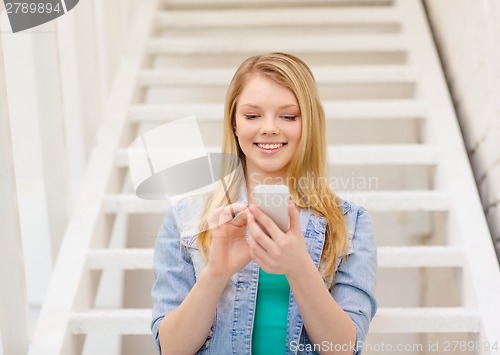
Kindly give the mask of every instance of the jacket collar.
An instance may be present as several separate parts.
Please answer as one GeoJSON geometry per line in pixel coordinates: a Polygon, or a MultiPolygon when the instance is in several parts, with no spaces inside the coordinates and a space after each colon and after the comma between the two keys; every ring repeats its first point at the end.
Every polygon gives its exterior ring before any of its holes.
{"type": "Polygon", "coordinates": [[[340,200],[340,204],[344,215],[345,215],[349,212],[351,208],[351,204],[348,202],[344,200],[340,200]]]}

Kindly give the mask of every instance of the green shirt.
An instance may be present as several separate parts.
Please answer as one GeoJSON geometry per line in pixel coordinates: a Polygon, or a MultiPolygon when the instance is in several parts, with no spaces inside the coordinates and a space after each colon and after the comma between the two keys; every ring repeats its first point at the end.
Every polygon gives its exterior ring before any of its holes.
{"type": "Polygon", "coordinates": [[[269,274],[260,268],[259,275],[255,315],[252,338],[252,355],[286,354],[286,349],[287,321],[290,286],[284,274],[269,274]]]}

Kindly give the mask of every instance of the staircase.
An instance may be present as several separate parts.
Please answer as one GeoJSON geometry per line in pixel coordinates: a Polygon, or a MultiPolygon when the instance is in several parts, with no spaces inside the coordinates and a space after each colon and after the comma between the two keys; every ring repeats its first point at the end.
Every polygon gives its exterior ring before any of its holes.
{"type": "Polygon", "coordinates": [[[421,2],[416,0],[276,0],[272,1],[202,0],[143,0],[135,17],[127,49],[124,53],[103,117],[103,124],[90,160],[78,204],[67,230],[50,286],[29,351],[30,355],[116,354],[155,354],[150,331],[150,291],[153,279],[151,268],[155,237],[169,202],[139,200],[134,194],[128,172],[127,147],[135,137],[167,121],[195,114],[201,125],[203,137],[210,150],[218,150],[223,113],[223,100],[228,83],[238,64],[249,55],[279,50],[296,54],[310,65],[317,79],[328,120],[329,158],[331,173],[338,183],[334,188],[345,198],[365,206],[371,213],[375,226],[380,270],[377,288],[379,310],[371,325],[364,354],[420,354],[449,352],[455,354],[500,354],[500,272],[443,75],[421,2]]]}

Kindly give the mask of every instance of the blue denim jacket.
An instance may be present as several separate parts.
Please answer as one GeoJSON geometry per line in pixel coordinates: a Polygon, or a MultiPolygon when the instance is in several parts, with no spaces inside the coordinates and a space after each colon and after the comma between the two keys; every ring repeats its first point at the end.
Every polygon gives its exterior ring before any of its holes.
{"type": "MultiPolygon", "coordinates": [[[[345,201],[341,201],[343,211],[349,231],[348,257],[342,263],[338,260],[334,286],[330,277],[323,280],[335,300],[352,319],[356,327],[357,344],[365,339],[371,320],[376,313],[377,305],[374,294],[377,266],[377,257],[370,216],[365,209],[345,201]]],[[[153,316],[151,327],[158,351],[160,351],[158,331],[162,318],[179,306],[191,289],[204,266],[204,261],[201,253],[197,248],[197,235],[186,233],[178,228],[174,217],[173,208],[177,216],[192,210],[192,205],[185,202],[173,206],[165,217],[156,244],[154,262],[155,283],[152,290],[153,306],[153,316]]],[[[259,266],[251,260],[242,270],[231,277],[219,301],[211,329],[204,345],[199,349],[198,354],[251,354],[252,334],[259,274],[259,266]]],[[[302,209],[300,213],[300,221],[309,254],[316,265],[321,271],[320,259],[323,247],[326,224],[326,220],[315,212],[302,209]]],[[[287,331],[287,355],[296,354],[316,354],[304,328],[302,319],[292,293],[290,291],[287,331]]],[[[361,348],[356,348],[355,354],[360,354],[361,348]]]]}

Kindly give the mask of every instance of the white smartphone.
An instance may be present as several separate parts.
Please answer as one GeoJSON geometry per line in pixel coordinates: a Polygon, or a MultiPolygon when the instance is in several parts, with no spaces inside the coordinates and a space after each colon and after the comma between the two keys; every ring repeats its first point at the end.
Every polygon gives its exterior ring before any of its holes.
{"type": "Polygon", "coordinates": [[[253,195],[253,203],[275,222],[276,225],[284,232],[288,231],[289,227],[288,202],[289,202],[289,188],[285,185],[258,185],[254,188],[253,195]]]}

